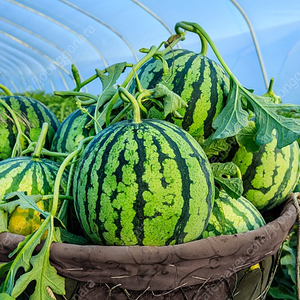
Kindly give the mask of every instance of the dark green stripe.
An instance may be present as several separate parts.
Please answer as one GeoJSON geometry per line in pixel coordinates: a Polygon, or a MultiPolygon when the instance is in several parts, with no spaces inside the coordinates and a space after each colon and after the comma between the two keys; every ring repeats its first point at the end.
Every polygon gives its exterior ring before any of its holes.
{"type": "Polygon", "coordinates": [[[72,113],[64,120],[56,133],[55,138],[52,143],[55,148],[53,148],[62,152],[68,152],[66,146],[69,133],[73,128],[76,119],[81,115],[81,111],[79,109],[72,113]]]}
{"type": "Polygon", "coordinates": [[[42,174],[42,178],[46,179],[44,180],[43,181],[43,185],[41,188],[43,189],[44,193],[53,193],[54,184],[55,180],[58,170],[58,168],[55,168],[44,161],[40,161],[38,164],[38,168],[39,168],[42,174]]]}
{"type": "Polygon", "coordinates": [[[135,164],[133,168],[136,175],[136,182],[138,186],[138,192],[136,197],[136,201],[133,204],[133,209],[136,213],[132,222],[134,226],[133,230],[137,239],[137,243],[142,246],[145,235],[144,230],[144,225],[143,227],[145,217],[144,214],[144,210],[146,202],[143,197],[143,192],[148,190],[148,183],[143,181],[143,177],[145,170],[144,164],[146,160],[146,151],[143,137],[138,139],[138,131],[146,129],[140,127],[144,127],[144,122],[142,124],[134,129],[134,139],[138,146],[138,155],[139,159],[137,164],[135,164]]]}
{"type": "MultiPolygon", "coordinates": [[[[187,133],[186,133],[180,128],[170,123],[166,122],[162,120],[152,120],[152,122],[157,123],[163,123],[163,126],[167,126],[173,130],[179,135],[183,137],[189,145],[193,151],[194,155],[197,159],[201,168],[201,169],[204,174],[207,183],[208,189],[209,192],[207,196],[206,201],[207,202],[209,207],[211,208],[212,202],[211,204],[213,194],[212,183],[211,185],[210,176],[211,178],[210,172],[207,167],[209,164],[206,157],[201,157],[203,156],[199,154],[199,151],[198,151],[187,137],[187,133]]],[[[204,152],[203,151],[204,156],[206,156],[204,152]]]]}
{"type": "MultiPolygon", "coordinates": [[[[187,137],[184,131],[183,131],[178,127],[174,125],[164,122],[164,125],[164,126],[168,126],[172,128],[175,132],[183,137],[189,145],[193,151],[194,158],[195,156],[204,175],[208,189],[208,193],[206,198],[205,200],[208,206],[209,213],[212,209],[212,207],[214,200],[214,188],[212,184],[211,174],[208,168],[209,164],[206,157],[201,157],[203,156],[199,154],[199,151],[198,151],[187,137]]],[[[210,214],[208,213],[205,222],[205,224],[204,229],[208,222],[210,214]]],[[[163,122],[162,120],[154,120],[154,122],[161,123],[163,122]]],[[[205,156],[204,152],[203,153],[205,156]]],[[[200,238],[201,234],[199,237],[200,238]]]]}
{"type": "MultiPolygon", "coordinates": [[[[204,71],[206,67],[205,60],[206,59],[201,59],[200,61],[199,72],[199,76],[198,80],[192,83],[192,86],[193,90],[191,96],[191,97],[188,102],[188,107],[186,108],[186,112],[184,116],[182,124],[182,128],[188,131],[189,127],[194,123],[194,119],[193,119],[195,112],[196,105],[201,96],[202,93],[199,84],[199,82],[203,82],[203,84],[206,84],[204,77],[204,71]]],[[[188,62],[187,67],[188,68],[190,68],[197,57],[195,54],[188,62]]],[[[186,74],[187,70],[185,67],[185,72],[186,74]]],[[[182,88],[184,89],[184,82],[182,88]]]]}
{"type": "Polygon", "coordinates": [[[15,112],[19,117],[19,121],[23,124],[24,128],[24,132],[29,138],[30,134],[30,130],[32,127],[33,123],[35,123],[36,125],[35,124],[34,128],[39,128],[39,121],[37,125],[36,123],[36,120],[32,120],[30,123],[27,116],[27,110],[28,108],[24,101],[20,99],[20,96],[15,96],[14,98],[18,103],[20,107],[20,112],[15,112]]]}
{"type": "MultiPolygon", "coordinates": [[[[74,139],[81,134],[85,137],[90,136],[91,129],[85,127],[91,120],[90,115],[84,114],[78,109],[70,114],[62,123],[57,130],[53,139],[51,147],[52,151],[65,152],[70,152],[70,149],[67,148],[67,143],[70,138],[72,132],[73,136],[72,142],[75,146],[77,144],[74,139]],[[82,128],[80,127],[83,123],[84,126],[82,128]],[[77,134],[73,134],[75,132],[77,134]]],[[[93,115],[95,111],[95,106],[87,107],[88,112],[93,115]]]]}
{"type": "MultiPolygon", "coordinates": [[[[207,117],[204,121],[204,126],[203,124],[204,132],[204,138],[208,138],[209,137],[211,133],[212,124],[215,114],[216,116],[217,110],[217,105],[219,101],[219,97],[218,86],[220,86],[219,80],[220,80],[219,76],[216,71],[215,66],[215,64],[209,59],[205,59],[208,64],[209,64],[210,74],[211,87],[210,92],[211,92],[210,99],[211,104],[210,108],[207,112],[207,117]]],[[[224,81],[222,80],[223,85],[224,85],[224,81]]],[[[205,84],[204,80],[202,84],[205,84]]],[[[223,96],[224,98],[224,94],[223,92],[223,96]]]]}
{"type": "MultiPolygon", "coordinates": [[[[295,159],[293,152],[293,149],[294,145],[292,144],[288,146],[287,145],[289,151],[288,156],[289,156],[288,161],[288,166],[285,173],[280,185],[277,190],[275,197],[271,200],[273,201],[269,201],[267,205],[263,207],[264,212],[265,211],[269,209],[276,204],[280,204],[276,201],[281,200],[282,203],[284,200],[285,195],[283,195],[283,193],[290,181],[295,179],[291,179],[291,169],[294,163],[295,159]]],[[[283,158],[286,162],[286,158],[282,150],[281,150],[277,148],[275,150],[275,161],[277,161],[277,156],[280,152],[283,156],[283,158]]],[[[277,174],[278,174],[277,170],[275,170],[273,177],[273,182],[275,179],[277,174]]],[[[292,187],[289,192],[292,192],[293,187],[292,187]]],[[[275,167],[279,169],[279,166],[275,167]]]]}
{"type": "MultiPolygon", "coordinates": [[[[96,202],[95,215],[96,216],[94,220],[95,223],[99,229],[98,233],[100,238],[103,242],[103,244],[106,244],[106,240],[103,235],[104,232],[106,232],[105,225],[99,218],[99,216],[101,209],[101,200],[100,202],[102,192],[102,188],[104,180],[106,176],[103,170],[104,170],[108,160],[109,155],[103,155],[100,166],[98,167],[97,174],[98,188],[99,186],[98,193],[98,201],[96,202]]],[[[100,143],[96,142],[96,144],[99,149],[94,156],[97,161],[97,156],[98,152],[102,150],[104,143],[106,143],[104,152],[109,154],[113,146],[117,143],[119,138],[127,131],[126,126],[127,122],[123,122],[123,126],[116,127],[118,126],[113,126],[104,132],[102,139],[101,138],[100,143]],[[107,140],[110,135],[113,135],[113,139],[107,144],[107,140]]],[[[111,199],[111,201],[115,199],[111,199]]]]}
{"type": "MultiPolygon", "coordinates": [[[[155,136],[153,136],[153,144],[156,146],[157,150],[158,158],[158,162],[159,162],[161,167],[159,171],[162,174],[164,174],[164,166],[163,161],[170,158],[168,154],[163,153],[160,142],[159,142],[155,136]]],[[[162,175],[161,180],[162,187],[166,188],[167,187],[167,183],[164,176],[163,177],[162,175]]]]}
{"type": "Polygon", "coordinates": [[[2,168],[2,166],[6,166],[4,167],[10,166],[5,170],[1,171],[1,177],[4,178],[13,170],[20,166],[23,162],[27,160],[29,158],[23,157],[16,157],[14,158],[9,158],[0,162],[0,168],[2,168]]]}
{"type": "Polygon", "coordinates": [[[230,205],[229,201],[228,201],[227,197],[222,197],[222,198],[215,201],[212,214],[217,218],[219,224],[222,229],[221,235],[222,234],[227,234],[231,233],[233,234],[237,232],[235,227],[234,222],[226,218],[223,211],[219,205],[219,201],[226,202],[226,205],[230,205]]]}
{"type": "MultiPolygon", "coordinates": [[[[28,170],[32,168],[33,161],[30,160],[28,163],[28,157],[25,161],[25,166],[20,171],[18,175],[14,177],[10,187],[8,187],[7,191],[6,189],[6,193],[11,192],[13,192],[19,189],[20,184],[24,178],[24,177],[28,171],[28,170]]],[[[21,165],[18,166],[15,167],[19,169],[21,165]]]]}
{"type": "Polygon", "coordinates": [[[259,224],[261,222],[257,222],[257,217],[252,210],[250,210],[248,206],[245,205],[244,201],[240,200],[241,201],[237,200],[239,204],[243,206],[244,208],[244,210],[237,209],[229,197],[224,201],[224,198],[222,198],[222,202],[223,201],[232,208],[233,211],[237,216],[242,218],[244,223],[245,223],[248,230],[253,230],[254,228],[253,220],[252,222],[251,222],[248,217],[250,213],[255,222],[259,224]],[[245,213],[246,212],[248,213],[245,213]]]}
{"type": "MultiPolygon", "coordinates": [[[[184,140],[188,143],[191,148],[193,152],[192,156],[196,157],[202,170],[204,171],[205,177],[208,185],[209,195],[211,191],[211,184],[209,181],[209,175],[204,165],[205,165],[206,161],[201,158],[198,152],[190,142],[182,130],[176,126],[160,120],[151,120],[149,122],[153,128],[160,132],[160,133],[165,139],[175,154],[179,172],[181,173],[182,182],[186,183],[182,187],[182,193],[183,203],[182,212],[175,226],[172,236],[166,241],[166,246],[175,241],[175,244],[183,243],[185,238],[186,234],[184,230],[187,223],[189,219],[189,201],[191,196],[190,193],[190,186],[193,182],[190,180],[189,169],[186,163],[186,160],[182,157],[179,148],[181,146],[174,142],[170,136],[166,134],[164,128],[160,125],[168,127],[173,130],[184,140]]],[[[211,201],[211,197],[208,202],[208,206],[210,206],[209,202],[211,201]]]]}
{"type": "MultiPolygon", "coordinates": [[[[100,132],[87,147],[85,151],[85,154],[82,159],[81,167],[86,164],[90,165],[90,167],[85,175],[87,179],[85,187],[79,187],[84,189],[85,194],[84,199],[88,200],[88,192],[89,188],[93,188],[91,177],[92,167],[96,162],[98,158],[98,153],[103,150],[103,145],[107,142],[107,138],[113,133],[114,137],[105,147],[104,151],[108,153],[116,142],[119,136],[123,134],[122,129],[126,126],[119,126],[117,129],[116,126],[112,126],[105,129],[100,132]],[[92,150],[95,150],[91,159],[90,154],[92,150]]],[[[88,205],[88,201],[85,201],[85,212],[81,212],[81,218],[85,216],[86,219],[89,226],[89,230],[92,234],[93,230],[92,226],[95,222],[98,228],[98,235],[104,245],[106,242],[103,236],[103,232],[105,232],[104,224],[99,218],[101,207],[100,201],[96,202],[95,212],[92,214],[90,213],[88,205]],[[90,216],[92,220],[89,219],[89,215],[90,216]]],[[[101,187],[106,176],[103,171],[108,159],[109,155],[105,155],[101,161],[101,164],[98,168],[97,176],[98,184],[98,199],[101,200],[101,187]]],[[[77,200],[79,197],[79,191],[77,187],[77,200]]]]}
{"type": "MultiPolygon", "coordinates": [[[[198,55],[189,51],[182,51],[182,52],[175,56],[176,61],[178,59],[182,56],[186,56],[191,53],[192,53],[191,57],[189,57],[181,71],[177,69],[173,70],[175,71],[175,75],[172,80],[171,85],[173,86],[172,91],[181,96],[182,93],[185,87],[186,75],[187,74],[189,69],[192,67],[194,62],[198,55]]],[[[167,60],[169,67],[173,62],[174,64],[172,56],[171,58],[167,60]]],[[[193,91],[193,93],[195,92],[196,94],[195,96],[198,100],[197,95],[198,91],[193,91]]],[[[177,67],[175,63],[174,68],[176,68],[177,67]]],[[[166,85],[169,86],[168,82],[166,85]]]]}
{"type": "MultiPolygon", "coordinates": [[[[124,164],[125,160],[124,153],[125,155],[125,147],[120,151],[119,155],[119,159],[120,163],[113,174],[114,175],[116,176],[116,180],[117,184],[121,182],[123,182],[123,173],[122,168],[124,164]]],[[[118,208],[114,207],[115,212],[117,212],[118,216],[119,217],[115,218],[114,222],[117,228],[115,233],[116,239],[121,239],[121,232],[123,227],[121,223],[121,214],[122,208],[120,209],[116,209],[118,208]]],[[[112,201],[117,198],[118,192],[118,191],[116,188],[112,193],[111,197],[112,201]]]]}
{"type": "MultiPolygon", "coordinates": [[[[10,114],[5,107],[4,110],[3,121],[6,122],[6,130],[8,130],[9,134],[8,140],[10,149],[13,149],[14,146],[16,141],[16,128],[14,124],[14,122],[11,115],[10,114]]],[[[11,101],[12,97],[8,96],[0,98],[3,100],[11,107],[11,101]]],[[[11,155],[12,151],[8,154],[11,155]]],[[[17,115],[17,112],[16,113],[17,115]]]]}
{"type": "MultiPolygon", "coordinates": [[[[257,167],[262,165],[262,161],[261,160],[262,156],[265,151],[265,145],[261,145],[258,152],[254,152],[251,164],[249,165],[246,171],[242,176],[244,189],[244,194],[249,190],[253,189],[252,183],[251,183],[255,176],[257,171],[256,169],[257,167]]],[[[270,187],[271,188],[272,184],[270,187]]],[[[268,190],[267,188],[266,191],[268,190]]]]}
{"type": "Polygon", "coordinates": [[[176,158],[176,162],[183,182],[186,183],[182,187],[182,191],[181,195],[183,199],[183,205],[181,214],[176,224],[173,232],[166,242],[166,245],[170,245],[174,240],[176,245],[184,242],[184,239],[187,234],[184,229],[189,219],[189,204],[191,196],[190,193],[190,186],[192,182],[189,175],[189,169],[186,163],[186,160],[182,157],[179,149],[179,145],[173,141],[171,137],[163,131],[163,130],[152,123],[151,125],[159,131],[165,139],[170,146],[174,153],[176,158]]]}

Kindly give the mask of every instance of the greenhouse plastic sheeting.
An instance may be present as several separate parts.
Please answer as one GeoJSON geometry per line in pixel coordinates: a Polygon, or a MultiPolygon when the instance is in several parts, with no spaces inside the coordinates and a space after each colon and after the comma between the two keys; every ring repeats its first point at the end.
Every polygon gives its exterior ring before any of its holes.
{"type": "MultiPolygon", "coordinates": [[[[140,0],[81,1],[77,0],[48,0],[30,1],[0,0],[0,83],[6,86],[14,92],[20,93],[32,90],[43,90],[51,93],[56,90],[69,90],[75,87],[71,72],[71,65],[75,63],[83,80],[94,74],[96,68],[101,69],[118,62],[134,63],[144,56],[138,49],[159,45],[174,33],[174,25],[181,20],[195,22],[202,26],[211,37],[229,68],[243,85],[259,94],[265,93],[269,80],[274,77],[274,90],[281,98],[283,102],[299,104],[300,74],[300,0],[285,1],[271,0],[260,1],[232,0],[191,0],[187,1],[169,0],[160,1],[140,0]]],[[[188,33],[184,41],[180,42],[179,47],[199,52],[201,45],[197,34],[188,33]]],[[[86,91],[93,93],[101,93],[101,82],[94,82],[86,87],[86,91]]],[[[216,61],[215,55],[210,48],[207,55],[216,61]]]]}

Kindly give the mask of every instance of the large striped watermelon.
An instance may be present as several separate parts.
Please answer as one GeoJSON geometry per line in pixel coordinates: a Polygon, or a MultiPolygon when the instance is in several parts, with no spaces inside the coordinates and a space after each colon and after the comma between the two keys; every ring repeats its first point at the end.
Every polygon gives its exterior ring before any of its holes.
{"type": "MultiPolygon", "coordinates": [[[[13,157],[15,158],[10,158],[0,161],[0,200],[5,195],[12,192],[21,191],[25,192],[28,195],[49,195],[53,194],[54,183],[58,171],[59,165],[51,160],[45,159],[39,159],[28,157],[13,157]]],[[[42,223],[42,220],[37,218],[39,215],[32,209],[26,210],[19,208],[12,213],[9,222],[9,230],[14,233],[23,234],[28,234],[28,227],[32,228],[33,225],[39,225],[38,220],[42,223]],[[33,218],[34,220],[34,224],[32,224],[33,218]]],[[[50,211],[52,203],[50,200],[44,200],[39,203],[39,207],[46,211],[50,211]]],[[[68,177],[65,173],[61,182],[61,191],[62,193],[66,191],[68,177]]]]}
{"type": "MultiPolygon", "coordinates": [[[[24,133],[33,141],[37,141],[43,124],[46,121],[49,125],[48,132],[46,138],[44,147],[49,149],[55,132],[60,125],[58,120],[54,113],[50,109],[40,102],[32,98],[21,96],[6,96],[0,98],[3,101],[13,110],[17,117],[24,133]]],[[[9,111],[0,103],[0,160],[11,157],[16,140],[17,130],[15,123],[9,111]]],[[[23,147],[24,149],[26,146],[26,142],[23,138],[23,147]]]]}
{"type": "MultiPolygon", "coordinates": [[[[178,49],[173,49],[163,56],[167,62],[170,72],[163,76],[163,68],[161,60],[152,59],[147,62],[138,70],[137,74],[143,88],[148,89],[154,88],[159,82],[180,96],[189,105],[177,111],[184,117],[182,119],[173,117],[166,118],[167,120],[173,122],[187,131],[195,138],[199,141],[201,141],[212,133],[212,123],[214,119],[220,112],[225,105],[229,89],[229,78],[220,65],[207,57],[188,50],[178,49]]],[[[159,118],[158,113],[154,118],[159,118]]]]}
{"type": "Polygon", "coordinates": [[[230,197],[225,191],[220,191],[219,197],[215,199],[214,206],[207,226],[201,238],[205,238],[210,236],[227,235],[240,233],[245,232],[259,228],[264,225],[265,225],[265,221],[261,214],[257,209],[252,203],[242,196],[237,199],[230,197]]]}
{"type": "Polygon", "coordinates": [[[239,145],[239,147],[232,159],[232,160],[241,170],[244,189],[243,195],[256,206],[259,210],[264,211],[268,210],[283,202],[286,198],[294,189],[298,181],[300,175],[299,166],[299,146],[296,142],[280,149],[276,147],[277,141],[275,135],[272,142],[265,145],[260,146],[257,151],[252,152],[243,145],[239,145]]]}
{"type": "Polygon", "coordinates": [[[139,123],[131,121],[121,121],[109,126],[97,134],[87,146],[75,170],[73,194],[76,213],[83,229],[87,235],[95,244],[116,245],[155,245],[159,246],[187,242],[199,238],[207,223],[212,207],[214,199],[214,182],[210,165],[207,158],[200,145],[187,133],[178,126],[163,120],[144,120],[139,123]]]}
{"type": "MultiPolygon", "coordinates": [[[[70,114],[61,124],[55,134],[52,141],[51,147],[51,151],[65,153],[70,153],[74,151],[77,147],[80,141],[86,137],[90,136],[95,135],[94,125],[93,121],[91,124],[91,118],[89,115],[82,112],[78,109],[70,114]]],[[[86,108],[90,115],[94,115],[96,106],[95,105],[87,107],[86,108]]]]}

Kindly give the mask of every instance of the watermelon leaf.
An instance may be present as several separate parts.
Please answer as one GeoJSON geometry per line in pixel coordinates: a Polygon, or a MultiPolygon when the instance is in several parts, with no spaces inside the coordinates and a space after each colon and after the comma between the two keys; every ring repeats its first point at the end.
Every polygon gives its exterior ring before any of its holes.
{"type": "Polygon", "coordinates": [[[96,72],[102,83],[102,87],[103,91],[106,91],[114,85],[120,76],[123,72],[126,66],[126,62],[121,62],[123,63],[117,63],[112,65],[108,67],[103,71],[96,69],[96,72]],[[105,74],[108,73],[108,75],[105,74]]]}
{"type": "MultiPolygon", "coordinates": [[[[51,234],[53,233],[50,228],[50,236],[48,235],[46,239],[45,243],[39,253],[31,257],[30,260],[31,270],[21,275],[19,279],[16,282],[13,290],[12,295],[16,297],[20,295],[23,291],[25,286],[26,286],[32,281],[36,281],[36,286],[34,291],[30,298],[34,300],[45,299],[52,299],[48,290],[47,291],[48,287],[55,293],[63,295],[65,292],[65,285],[64,278],[58,275],[56,269],[50,265],[49,256],[50,258],[50,248],[52,240],[51,234]]],[[[54,226],[52,221],[49,225],[54,226]]]]}
{"type": "Polygon", "coordinates": [[[229,177],[238,174],[238,168],[233,162],[229,162],[227,163],[212,163],[211,165],[215,181],[221,188],[223,188],[228,195],[233,198],[238,198],[242,195],[243,191],[243,183],[241,179],[236,177],[229,177]]]}
{"type": "Polygon", "coordinates": [[[256,137],[256,143],[259,145],[267,144],[273,140],[273,130],[276,129],[278,135],[277,138],[277,147],[282,148],[288,145],[293,143],[300,135],[300,121],[296,119],[287,118],[276,113],[277,108],[277,104],[273,104],[265,102],[264,98],[250,93],[246,92],[245,96],[252,106],[254,110],[255,118],[255,122],[258,130],[256,137]]]}
{"type": "Polygon", "coordinates": [[[241,145],[245,147],[248,152],[255,152],[259,150],[260,146],[255,142],[255,138],[257,133],[257,130],[254,122],[252,121],[251,120],[245,128],[244,128],[237,134],[236,139],[239,145],[241,145]]]}
{"type": "Polygon", "coordinates": [[[102,83],[102,92],[99,98],[97,105],[98,108],[102,106],[108,101],[112,98],[117,91],[115,87],[114,86],[116,83],[118,79],[124,70],[126,66],[126,62],[121,62],[123,63],[118,63],[110,66],[108,67],[103,71],[96,69],[96,72],[102,83]],[[105,74],[108,73],[107,75],[105,74]]]}
{"type": "Polygon", "coordinates": [[[226,140],[228,139],[213,139],[213,135],[210,135],[209,137],[202,142],[200,141],[198,141],[202,147],[204,151],[209,158],[215,155],[220,155],[220,152],[225,152],[229,151],[230,147],[230,143],[226,140]]]}
{"type": "Polygon", "coordinates": [[[56,234],[58,234],[63,242],[65,242],[78,245],[87,245],[90,243],[89,240],[82,236],[79,236],[72,233],[67,230],[68,229],[61,228],[57,227],[59,228],[56,228],[56,234]]]}
{"type": "Polygon", "coordinates": [[[249,120],[248,121],[249,113],[243,109],[242,104],[242,95],[239,90],[239,86],[233,81],[231,84],[231,89],[227,100],[227,104],[213,122],[212,126],[217,130],[214,135],[214,139],[222,139],[236,135],[239,131],[247,125],[249,120]]]}
{"type": "Polygon", "coordinates": [[[40,201],[43,197],[40,195],[27,195],[23,192],[20,192],[16,191],[18,192],[13,192],[6,195],[4,197],[5,202],[2,201],[0,205],[0,209],[5,211],[11,214],[16,208],[18,206],[23,209],[33,209],[37,211],[46,218],[49,214],[49,213],[42,210],[36,205],[36,202],[40,201]]]}
{"type": "Polygon", "coordinates": [[[169,89],[164,85],[160,83],[158,83],[154,89],[154,94],[152,95],[156,98],[163,98],[164,104],[164,117],[165,117],[171,113],[172,113],[183,107],[187,107],[187,104],[180,96],[169,89]]]}
{"type": "Polygon", "coordinates": [[[7,293],[13,297],[18,297],[32,281],[35,281],[36,287],[30,298],[34,300],[43,299],[52,299],[49,292],[49,289],[55,293],[62,295],[65,295],[65,286],[64,278],[58,275],[55,268],[50,265],[49,256],[50,258],[50,247],[52,242],[62,242],[58,240],[54,228],[54,216],[48,216],[37,230],[33,233],[25,237],[23,241],[19,243],[17,247],[9,256],[15,256],[14,261],[11,261],[8,269],[7,264],[0,265],[0,271],[8,271],[7,277],[1,287],[1,291],[7,293]],[[36,248],[40,243],[43,235],[47,230],[47,236],[39,252],[36,255],[34,252],[36,248]],[[17,273],[21,268],[25,272],[15,281],[17,273]]]}
{"type": "Polygon", "coordinates": [[[276,129],[278,135],[277,140],[277,147],[280,148],[284,147],[294,142],[300,135],[300,121],[295,119],[283,117],[276,112],[281,105],[267,101],[266,97],[256,95],[240,85],[236,79],[231,75],[232,82],[231,86],[231,90],[225,107],[213,122],[213,126],[216,130],[213,138],[223,138],[236,135],[244,127],[248,124],[248,113],[242,106],[242,101],[246,100],[251,109],[254,113],[257,130],[256,138],[255,142],[259,145],[267,144],[273,140],[273,130],[276,129]]]}
{"type": "MultiPolygon", "coordinates": [[[[101,107],[108,101],[112,99],[117,93],[117,89],[114,86],[116,83],[118,79],[126,67],[126,62],[121,62],[123,63],[117,63],[108,67],[103,71],[96,69],[97,76],[99,77],[102,83],[102,92],[97,101],[95,113],[95,119],[96,121],[95,125],[96,132],[100,131],[102,129],[101,127],[97,122],[99,122],[99,118],[105,113],[103,111],[100,115],[99,108],[101,107]],[[107,75],[105,74],[108,73],[107,75]]],[[[108,107],[105,108],[108,109],[108,107]]]]}

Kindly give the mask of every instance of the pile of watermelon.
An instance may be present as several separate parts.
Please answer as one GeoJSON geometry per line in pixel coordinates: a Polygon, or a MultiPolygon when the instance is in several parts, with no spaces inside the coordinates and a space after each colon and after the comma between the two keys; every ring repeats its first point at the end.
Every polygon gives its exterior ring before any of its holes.
{"type": "MultiPolygon", "coordinates": [[[[200,26],[193,23],[181,22],[175,25],[176,34],[164,44],[164,49],[153,47],[143,50],[145,57],[135,65],[117,63],[103,70],[96,70],[96,75],[84,81],[74,75],[76,86],[73,91],[56,92],[61,98],[72,96],[76,102],[78,109],[71,113],[60,123],[51,109],[35,99],[23,96],[8,95],[0,98],[0,194],[1,230],[26,236],[26,242],[33,250],[41,239],[45,239],[43,260],[47,259],[51,242],[67,242],[103,245],[120,245],[161,246],[179,244],[220,235],[234,234],[256,229],[266,224],[264,215],[283,203],[296,188],[300,175],[300,153],[297,139],[300,135],[300,124],[298,120],[281,116],[278,112],[282,106],[279,99],[272,90],[272,81],[267,92],[262,97],[243,87],[234,76],[221,58],[216,62],[207,57],[205,43],[209,43],[218,59],[220,56],[211,40],[200,26]],[[175,44],[183,40],[189,30],[202,36],[202,50],[200,54],[183,49],[174,49],[175,44]],[[96,78],[102,82],[102,91],[99,96],[80,92],[81,88],[96,78]],[[127,71],[127,77],[122,83],[118,82],[121,74],[127,71]]],[[[19,267],[24,269],[23,282],[29,282],[33,279],[25,273],[34,271],[36,256],[24,243],[19,245],[15,253],[15,260],[1,270],[9,274],[1,288],[3,294],[15,297],[20,293],[21,287],[13,281],[19,267]],[[24,264],[24,253],[29,256],[24,264]]],[[[46,283],[54,293],[64,294],[58,286],[46,283]]],[[[292,106],[292,110],[299,110],[298,106],[292,106]]],[[[54,272],[50,264],[46,268],[54,272]]]]}

